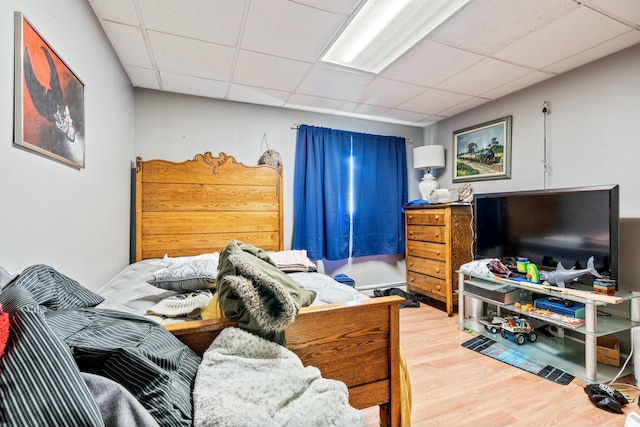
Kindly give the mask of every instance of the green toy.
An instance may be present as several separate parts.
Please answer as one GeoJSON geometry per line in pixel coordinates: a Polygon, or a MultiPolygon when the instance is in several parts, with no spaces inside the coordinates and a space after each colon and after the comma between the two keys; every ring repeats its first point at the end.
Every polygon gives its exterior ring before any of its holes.
{"type": "Polygon", "coordinates": [[[529,262],[527,265],[526,272],[526,276],[528,281],[535,283],[540,283],[540,275],[536,265],[532,263],[529,262]]]}

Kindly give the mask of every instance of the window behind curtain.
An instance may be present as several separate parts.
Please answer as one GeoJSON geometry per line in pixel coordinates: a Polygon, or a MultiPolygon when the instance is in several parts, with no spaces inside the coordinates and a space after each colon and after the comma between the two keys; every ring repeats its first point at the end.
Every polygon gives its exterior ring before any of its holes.
{"type": "Polygon", "coordinates": [[[351,132],[301,125],[297,132],[296,157],[294,175],[294,229],[292,249],[306,249],[310,259],[336,260],[371,255],[404,253],[404,224],[402,216],[402,207],[408,200],[407,184],[406,149],[404,138],[351,132]]]}

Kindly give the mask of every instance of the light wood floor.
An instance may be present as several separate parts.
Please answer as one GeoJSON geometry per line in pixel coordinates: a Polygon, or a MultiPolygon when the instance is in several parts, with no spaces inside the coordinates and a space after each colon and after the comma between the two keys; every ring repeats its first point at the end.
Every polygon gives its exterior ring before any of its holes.
{"type": "MultiPolygon", "coordinates": [[[[421,427],[456,426],[490,427],[505,426],[513,427],[570,426],[582,427],[601,426],[624,426],[627,413],[640,411],[637,403],[639,392],[630,386],[625,392],[636,400],[624,407],[625,414],[615,414],[596,407],[584,391],[585,382],[577,378],[568,385],[559,385],[465,348],[460,344],[478,334],[457,330],[457,313],[452,317],[448,317],[445,312],[435,307],[436,301],[433,306],[422,303],[420,308],[405,308],[400,310],[401,345],[405,352],[411,379],[413,407],[411,425],[421,427]]],[[[376,407],[364,411],[368,425],[372,427],[380,425],[376,407]]],[[[625,377],[617,382],[633,383],[633,378],[625,377]]]]}

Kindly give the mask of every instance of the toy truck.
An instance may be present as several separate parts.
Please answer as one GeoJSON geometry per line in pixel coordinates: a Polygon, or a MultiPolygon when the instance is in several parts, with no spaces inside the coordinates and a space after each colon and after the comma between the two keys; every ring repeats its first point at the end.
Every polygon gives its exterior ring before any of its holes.
{"type": "Polygon", "coordinates": [[[505,317],[501,327],[500,333],[502,337],[513,341],[520,345],[524,344],[527,339],[531,342],[535,342],[537,339],[537,335],[533,328],[535,328],[533,324],[519,317],[505,317]]]}
{"type": "Polygon", "coordinates": [[[507,320],[503,318],[498,316],[494,316],[487,319],[479,319],[479,322],[483,324],[487,330],[494,334],[501,330],[502,326],[502,324],[507,320]]]}

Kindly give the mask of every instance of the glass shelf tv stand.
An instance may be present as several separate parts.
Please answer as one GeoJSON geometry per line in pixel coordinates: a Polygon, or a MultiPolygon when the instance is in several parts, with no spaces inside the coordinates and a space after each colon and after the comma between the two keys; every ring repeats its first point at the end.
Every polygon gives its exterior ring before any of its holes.
{"type": "MultiPolygon", "coordinates": [[[[553,325],[564,330],[568,328],[584,336],[584,379],[589,382],[598,382],[597,349],[597,338],[603,336],[626,331],[636,326],[640,326],[640,292],[618,292],[614,295],[606,295],[596,294],[586,288],[561,288],[486,276],[478,276],[458,271],[458,311],[459,317],[458,324],[459,330],[472,329],[482,333],[486,329],[475,319],[465,319],[465,296],[496,306],[499,311],[503,309],[539,320],[539,319],[518,308],[512,303],[506,303],[465,290],[465,283],[474,284],[480,284],[486,287],[501,287],[509,285],[521,290],[520,295],[530,299],[532,293],[563,298],[571,301],[583,303],[585,307],[585,323],[579,326],[569,326],[553,319],[543,319],[543,322],[553,325]],[[629,302],[629,318],[612,315],[605,318],[598,318],[597,307],[629,302]]],[[[560,352],[564,352],[566,357],[573,358],[580,349],[566,349],[563,339],[562,349],[557,349],[557,343],[545,343],[550,346],[549,356],[556,349],[560,352]]],[[[544,361],[544,351],[540,359],[544,361]]]]}

